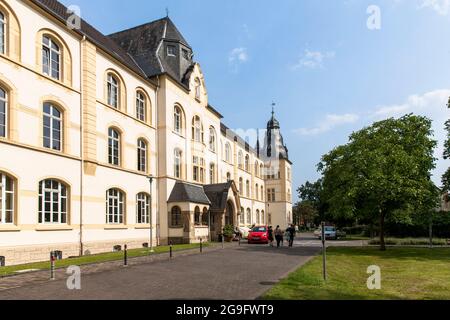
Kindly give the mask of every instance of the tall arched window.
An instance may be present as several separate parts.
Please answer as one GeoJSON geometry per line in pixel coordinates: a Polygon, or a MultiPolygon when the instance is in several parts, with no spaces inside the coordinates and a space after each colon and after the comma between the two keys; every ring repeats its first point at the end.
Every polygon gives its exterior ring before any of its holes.
{"type": "Polygon", "coordinates": [[[147,157],[148,151],[147,144],[144,139],[139,139],[137,143],[137,157],[138,161],[137,163],[138,171],[145,172],[147,171],[147,157]]]}
{"type": "Polygon", "coordinates": [[[107,104],[117,109],[119,108],[119,100],[120,96],[119,89],[119,81],[112,73],[108,73],[107,76],[107,104]]]}
{"type": "Polygon", "coordinates": [[[55,106],[53,104],[46,102],[43,106],[43,147],[59,151],[63,150],[62,149],[62,143],[63,121],[62,112],[55,106]]]}
{"type": "Polygon", "coordinates": [[[226,143],[225,148],[225,161],[229,163],[232,163],[232,160],[231,147],[229,143],[226,143]]]}
{"type": "Polygon", "coordinates": [[[8,127],[8,99],[7,92],[0,87],[0,137],[7,137],[8,127]]]}
{"type": "Polygon", "coordinates": [[[247,218],[247,225],[251,225],[252,221],[251,216],[251,212],[250,208],[247,208],[247,214],[246,212],[247,218]]]}
{"type": "Polygon", "coordinates": [[[264,202],[265,198],[264,200],[265,193],[264,192],[264,188],[265,187],[261,186],[261,192],[260,190],[261,194],[261,199],[260,200],[264,202]]]}
{"type": "Polygon", "coordinates": [[[243,225],[245,224],[245,212],[243,207],[241,207],[240,212],[240,224],[243,225]]]}
{"type": "Polygon", "coordinates": [[[50,179],[40,181],[39,186],[39,214],[38,221],[45,224],[49,223],[60,224],[67,224],[68,206],[68,187],[64,184],[56,180],[50,179]]]}
{"type": "Polygon", "coordinates": [[[192,139],[197,142],[202,142],[204,141],[203,137],[204,138],[203,126],[201,122],[200,117],[196,116],[195,116],[192,121],[192,139]]]}
{"type": "Polygon", "coordinates": [[[229,171],[226,176],[227,182],[231,181],[231,175],[229,171]]]}
{"type": "Polygon", "coordinates": [[[15,182],[13,178],[0,171],[0,224],[10,224],[14,223],[15,201],[15,182]]]}
{"type": "Polygon", "coordinates": [[[177,148],[174,152],[174,177],[180,179],[182,178],[182,152],[178,149],[177,148]]]}
{"type": "Polygon", "coordinates": [[[196,226],[202,225],[201,224],[201,219],[200,214],[201,216],[200,208],[197,206],[194,211],[194,221],[196,226]]]}
{"type": "Polygon", "coordinates": [[[257,161],[256,160],[254,168],[255,170],[255,176],[258,177],[259,177],[259,165],[257,161]]]}
{"type": "Polygon", "coordinates": [[[215,152],[216,152],[216,133],[214,128],[212,127],[210,127],[209,132],[209,147],[210,151],[215,152]]]}
{"type": "Polygon", "coordinates": [[[197,77],[195,80],[195,98],[198,100],[202,99],[201,98],[201,83],[199,79],[197,77]]]}
{"type": "Polygon", "coordinates": [[[119,166],[121,162],[120,156],[121,154],[121,137],[120,132],[113,128],[109,128],[108,133],[108,163],[114,165],[119,166]]]}
{"type": "Polygon", "coordinates": [[[248,154],[247,154],[245,158],[245,170],[248,172],[250,168],[249,162],[250,164],[250,158],[248,154]]]}
{"type": "Polygon", "coordinates": [[[258,194],[259,189],[259,185],[257,184],[256,183],[255,190],[255,197],[257,201],[259,198],[259,192],[258,194]]]}
{"type": "Polygon", "coordinates": [[[125,206],[125,198],[124,194],[121,190],[112,188],[114,189],[108,189],[107,194],[106,204],[107,210],[107,224],[124,224],[125,206]]]}
{"type": "Polygon", "coordinates": [[[137,215],[136,220],[137,224],[149,224],[150,202],[150,196],[146,193],[139,193],[137,196],[137,215]]]}
{"type": "Polygon", "coordinates": [[[260,211],[258,210],[256,210],[256,224],[260,225],[259,224],[261,223],[260,218],[260,211]]]}
{"type": "Polygon", "coordinates": [[[6,19],[4,14],[0,11],[0,54],[5,54],[6,50],[6,30],[7,28],[6,23],[6,19]]]}
{"type": "Polygon", "coordinates": [[[244,163],[243,155],[242,151],[239,151],[238,156],[238,168],[240,169],[244,169],[244,165],[243,161],[244,163]]]}
{"type": "Polygon", "coordinates": [[[263,209],[261,212],[261,224],[265,224],[265,219],[266,221],[265,217],[265,213],[263,209]]]}
{"type": "Polygon", "coordinates": [[[181,227],[183,226],[182,215],[181,209],[177,206],[176,206],[171,209],[171,215],[170,220],[172,228],[173,227],[181,227]]]}
{"type": "Polygon", "coordinates": [[[242,196],[243,194],[244,189],[243,186],[243,178],[241,178],[243,177],[239,178],[239,192],[242,196]]]}
{"type": "Polygon", "coordinates": [[[183,124],[182,119],[182,111],[180,107],[176,106],[174,108],[174,131],[179,134],[181,135],[182,133],[182,128],[183,124]]]}
{"type": "Polygon", "coordinates": [[[53,39],[46,35],[44,35],[42,41],[42,64],[43,68],[42,72],[47,75],[55,79],[59,80],[61,72],[61,51],[59,46],[53,39]]]}
{"type": "Polygon", "coordinates": [[[209,224],[209,212],[207,208],[206,207],[203,209],[202,216],[202,225],[204,226],[208,226],[209,224]]]}
{"type": "Polygon", "coordinates": [[[249,199],[250,197],[250,183],[248,179],[246,182],[246,195],[249,199]]]}
{"type": "Polygon", "coordinates": [[[143,92],[141,91],[137,91],[136,94],[136,115],[137,119],[142,120],[140,121],[146,122],[147,104],[146,98],[143,92]]]}
{"type": "Polygon", "coordinates": [[[259,176],[262,178],[264,178],[264,169],[263,164],[260,164],[259,169],[259,176]]]}

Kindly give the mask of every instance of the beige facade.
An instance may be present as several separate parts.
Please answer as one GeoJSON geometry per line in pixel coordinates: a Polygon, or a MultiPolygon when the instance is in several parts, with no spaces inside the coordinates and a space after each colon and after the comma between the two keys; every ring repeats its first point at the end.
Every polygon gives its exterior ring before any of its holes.
{"type": "Polygon", "coordinates": [[[278,224],[283,227],[292,221],[292,202],[291,163],[287,159],[279,161],[280,176],[269,178],[266,174],[267,162],[259,156],[259,151],[247,145],[230,130],[224,130],[220,114],[209,105],[204,76],[198,63],[193,63],[185,87],[164,72],[150,78],[140,73],[139,68],[110,51],[90,35],[70,28],[49,8],[43,7],[38,0],[0,0],[0,21],[3,32],[0,45],[0,134],[0,256],[5,257],[6,265],[45,260],[53,249],[62,251],[64,257],[112,251],[114,246],[127,244],[131,248],[149,244],[150,227],[153,231],[153,245],[159,245],[174,241],[190,242],[216,235],[227,222],[235,225],[278,224]],[[168,201],[178,182],[198,187],[222,184],[235,181],[224,193],[228,196],[223,208],[216,207],[207,199],[202,203],[168,201]],[[269,202],[267,189],[275,189],[276,197],[269,202]],[[151,191],[148,175],[154,177],[151,191]],[[215,230],[210,236],[208,224],[215,230]],[[180,216],[172,216],[179,208],[180,216]]]}

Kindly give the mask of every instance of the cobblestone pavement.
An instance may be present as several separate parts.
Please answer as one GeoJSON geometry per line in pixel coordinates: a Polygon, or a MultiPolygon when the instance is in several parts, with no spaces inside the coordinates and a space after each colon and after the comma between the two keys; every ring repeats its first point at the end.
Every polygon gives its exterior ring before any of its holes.
{"type": "Polygon", "coordinates": [[[121,267],[121,262],[116,262],[82,267],[81,290],[68,290],[66,286],[67,275],[64,270],[58,270],[55,281],[48,281],[48,272],[22,275],[17,277],[0,279],[0,286],[8,289],[0,292],[0,300],[10,300],[19,299],[32,300],[36,299],[49,300],[55,299],[70,300],[86,299],[91,300],[127,299],[145,300],[174,299],[190,299],[201,300],[218,299],[222,300],[239,299],[249,300],[256,299],[276,283],[320,252],[320,248],[299,246],[292,248],[283,247],[279,249],[265,246],[243,244],[239,247],[236,243],[222,250],[221,245],[207,248],[203,254],[190,252],[176,253],[175,259],[169,260],[167,255],[134,259],[127,268],[121,267]]]}

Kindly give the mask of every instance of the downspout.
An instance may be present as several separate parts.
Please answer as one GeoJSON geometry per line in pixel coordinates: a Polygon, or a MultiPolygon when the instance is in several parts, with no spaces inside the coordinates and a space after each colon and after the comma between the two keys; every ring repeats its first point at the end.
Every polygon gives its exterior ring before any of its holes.
{"type": "Polygon", "coordinates": [[[83,69],[84,61],[83,56],[83,52],[84,48],[83,46],[86,41],[86,36],[84,35],[81,42],[80,49],[80,87],[81,85],[80,92],[80,125],[80,153],[81,157],[80,174],[80,225],[79,238],[80,256],[83,256],[84,249],[83,246],[83,210],[84,202],[83,204],[84,196],[83,192],[84,188],[84,176],[83,172],[84,164],[84,129],[84,104],[83,106],[84,89],[83,87],[84,83],[83,76],[84,78],[83,69]]]}
{"type": "MultiPolygon", "coordinates": [[[[157,199],[156,206],[156,218],[157,228],[156,232],[157,238],[157,246],[160,246],[161,242],[160,241],[160,204],[159,181],[160,183],[159,174],[159,135],[159,131],[158,127],[159,121],[158,113],[159,101],[158,97],[160,89],[160,79],[158,74],[157,78],[157,82],[155,102],[155,124],[156,132],[155,134],[156,138],[156,142],[155,146],[156,150],[156,170],[155,175],[157,179],[156,188],[156,198],[157,199]]],[[[167,235],[169,235],[169,226],[168,231],[167,235]]]]}

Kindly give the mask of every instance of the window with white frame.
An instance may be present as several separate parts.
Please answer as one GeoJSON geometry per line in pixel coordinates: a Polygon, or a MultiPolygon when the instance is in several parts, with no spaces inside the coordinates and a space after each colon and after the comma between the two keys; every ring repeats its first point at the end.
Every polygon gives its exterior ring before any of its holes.
{"type": "Polygon", "coordinates": [[[61,71],[60,69],[61,63],[61,52],[60,48],[53,39],[44,34],[42,42],[42,61],[43,73],[55,79],[59,80],[61,71]]]}
{"type": "Polygon", "coordinates": [[[197,182],[203,183],[205,179],[205,163],[204,159],[197,156],[193,156],[193,179],[196,183],[197,182]]]}
{"type": "Polygon", "coordinates": [[[261,201],[264,201],[264,188],[265,187],[261,186],[261,201]]]}
{"type": "Polygon", "coordinates": [[[198,100],[202,99],[201,98],[201,83],[199,79],[197,77],[195,80],[195,98],[198,100]]]}
{"type": "Polygon", "coordinates": [[[107,208],[106,212],[107,216],[106,220],[107,224],[124,224],[124,216],[125,212],[124,201],[125,197],[123,192],[117,189],[110,189],[107,191],[106,204],[106,208],[107,208]]]}
{"type": "Polygon", "coordinates": [[[251,217],[251,212],[250,208],[247,208],[247,215],[246,213],[247,217],[246,216],[247,220],[247,224],[250,225],[251,225],[252,220],[251,217]]]}
{"type": "Polygon", "coordinates": [[[178,149],[174,151],[174,177],[180,179],[182,178],[182,152],[178,149]]]}
{"type": "Polygon", "coordinates": [[[240,195],[243,195],[244,188],[243,187],[243,178],[241,178],[243,177],[239,178],[239,191],[240,195]]]}
{"type": "Polygon", "coordinates": [[[137,165],[138,167],[138,171],[145,172],[147,171],[147,157],[148,151],[147,144],[144,139],[139,139],[137,145],[137,157],[138,161],[137,165]]]}
{"type": "Polygon", "coordinates": [[[245,224],[245,212],[243,207],[241,207],[240,214],[240,224],[243,225],[245,224]]]}
{"type": "Polygon", "coordinates": [[[181,109],[177,106],[175,106],[174,111],[174,131],[179,134],[182,134],[182,113],[181,109]]]}
{"type": "Polygon", "coordinates": [[[255,220],[258,225],[261,223],[260,218],[260,214],[259,210],[256,210],[256,220],[255,220]]]}
{"type": "Polygon", "coordinates": [[[0,224],[10,224],[14,223],[15,199],[15,182],[13,178],[9,176],[4,173],[0,172],[0,224]]]}
{"type": "Polygon", "coordinates": [[[210,151],[215,152],[216,152],[216,133],[214,128],[212,127],[210,127],[209,132],[209,147],[210,151]]]}
{"type": "Polygon", "coordinates": [[[121,141],[121,137],[120,133],[116,130],[112,128],[109,128],[108,133],[108,160],[109,164],[118,166],[120,165],[121,141]]]}
{"type": "Polygon", "coordinates": [[[255,196],[256,200],[259,200],[259,192],[258,194],[259,189],[259,185],[257,184],[256,183],[255,190],[255,196]]]}
{"type": "Polygon", "coordinates": [[[43,146],[50,149],[60,151],[62,150],[62,143],[63,121],[62,112],[55,106],[53,104],[46,102],[43,107],[43,146]]]}
{"type": "Polygon", "coordinates": [[[51,179],[40,181],[39,186],[39,220],[38,218],[40,224],[67,224],[68,207],[68,187],[62,183],[57,180],[51,179]]]}
{"type": "Polygon", "coordinates": [[[216,174],[216,170],[215,168],[216,168],[214,163],[211,163],[210,166],[209,177],[210,175],[210,184],[215,184],[216,180],[215,178],[216,174]]]}
{"type": "Polygon", "coordinates": [[[116,77],[112,74],[108,72],[107,79],[107,104],[117,109],[119,108],[119,82],[116,77]]]}
{"type": "Polygon", "coordinates": [[[245,169],[248,173],[250,170],[250,163],[249,165],[250,161],[250,158],[248,154],[247,154],[245,158],[245,169]]]}
{"type": "Polygon", "coordinates": [[[265,224],[265,214],[264,210],[262,211],[261,212],[261,224],[265,224]]]}
{"type": "Polygon", "coordinates": [[[244,160],[242,151],[239,151],[238,156],[238,168],[240,169],[244,169],[244,164],[243,162],[244,160]]]}
{"type": "Polygon", "coordinates": [[[168,46],[167,47],[167,55],[169,56],[176,57],[177,53],[176,55],[176,47],[171,45],[170,45],[168,46]]]}
{"type": "Polygon", "coordinates": [[[6,19],[5,15],[1,12],[0,13],[0,54],[5,54],[6,52],[6,31],[7,27],[6,23],[6,19]]]}
{"type": "Polygon", "coordinates": [[[225,148],[225,161],[229,163],[231,163],[232,162],[231,147],[229,143],[226,143],[225,148]]]}
{"type": "Polygon", "coordinates": [[[149,224],[150,204],[150,197],[148,194],[144,193],[139,193],[137,196],[137,215],[136,220],[137,224],[149,224]]]}
{"type": "Polygon", "coordinates": [[[203,142],[203,136],[204,136],[202,123],[201,122],[200,117],[196,116],[195,116],[192,121],[192,139],[197,142],[203,142]]]}
{"type": "Polygon", "coordinates": [[[0,87],[0,137],[7,137],[8,127],[8,97],[7,92],[0,87]]]}
{"type": "Polygon", "coordinates": [[[146,120],[146,104],[147,104],[145,95],[140,91],[137,91],[136,96],[136,117],[141,121],[145,122],[146,120]]]}

